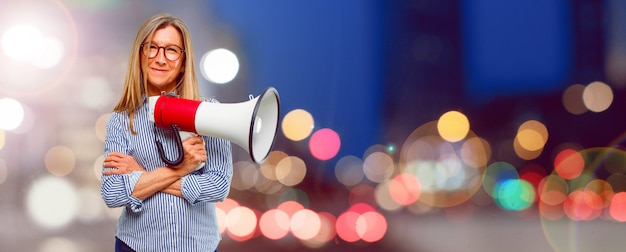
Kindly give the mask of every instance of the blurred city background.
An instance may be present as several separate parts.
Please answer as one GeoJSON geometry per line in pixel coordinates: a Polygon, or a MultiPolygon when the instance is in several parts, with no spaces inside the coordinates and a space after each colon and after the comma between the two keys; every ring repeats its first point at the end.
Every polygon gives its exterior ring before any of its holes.
{"type": "Polygon", "coordinates": [[[254,164],[240,147],[235,146],[234,175],[229,199],[217,205],[223,239],[219,251],[623,251],[626,215],[626,24],[626,2],[615,0],[422,0],[376,1],[372,0],[262,1],[224,0],[188,1],[138,0],[0,0],[0,251],[113,251],[115,225],[121,209],[107,209],[100,196],[100,175],[103,156],[104,125],[121,92],[130,49],[138,28],[147,17],[165,11],[185,19],[191,30],[202,96],[214,96],[223,102],[240,102],[272,85],[280,92],[281,121],[273,151],[263,165],[254,164]]]}

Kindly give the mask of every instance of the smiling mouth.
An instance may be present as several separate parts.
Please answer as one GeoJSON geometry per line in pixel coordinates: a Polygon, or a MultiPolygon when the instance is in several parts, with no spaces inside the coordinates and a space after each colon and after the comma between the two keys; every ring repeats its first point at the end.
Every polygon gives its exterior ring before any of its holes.
{"type": "Polygon", "coordinates": [[[160,72],[164,72],[168,70],[164,69],[150,68],[154,71],[160,72]]]}

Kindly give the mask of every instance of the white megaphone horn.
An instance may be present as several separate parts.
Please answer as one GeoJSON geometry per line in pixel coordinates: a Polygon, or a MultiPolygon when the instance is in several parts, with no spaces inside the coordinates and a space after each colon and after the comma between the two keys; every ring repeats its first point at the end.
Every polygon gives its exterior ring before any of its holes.
{"type": "Polygon", "coordinates": [[[165,95],[149,97],[149,119],[162,128],[170,127],[179,134],[175,134],[178,138],[178,157],[174,162],[165,156],[161,143],[157,142],[161,158],[165,163],[175,166],[183,162],[183,151],[181,141],[194,134],[217,137],[228,140],[238,145],[248,152],[253,161],[260,164],[267,158],[274,142],[279,120],[279,95],[275,88],[269,87],[260,95],[256,97],[250,96],[250,100],[238,103],[217,103],[183,99],[165,95]]]}

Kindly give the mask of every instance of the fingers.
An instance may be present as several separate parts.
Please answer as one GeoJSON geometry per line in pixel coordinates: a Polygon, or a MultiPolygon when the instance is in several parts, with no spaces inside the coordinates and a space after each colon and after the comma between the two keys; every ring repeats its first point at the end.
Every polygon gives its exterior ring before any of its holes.
{"type": "Polygon", "coordinates": [[[103,171],[103,175],[107,175],[105,176],[117,174],[119,173],[117,169],[106,169],[103,171]]]}
{"type": "Polygon", "coordinates": [[[193,136],[195,137],[191,137],[183,141],[183,144],[196,145],[200,145],[204,146],[204,139],[202,137],[198,136],[193,136]]]}
{"type": "Polygon", "coordinates": [[[128,156],[124,154],[117,152],[111,152],[104,160],[105,163],[108,163],[107,162],[111,164],[118,163],[122,162],[122,160],[128,156]]]}

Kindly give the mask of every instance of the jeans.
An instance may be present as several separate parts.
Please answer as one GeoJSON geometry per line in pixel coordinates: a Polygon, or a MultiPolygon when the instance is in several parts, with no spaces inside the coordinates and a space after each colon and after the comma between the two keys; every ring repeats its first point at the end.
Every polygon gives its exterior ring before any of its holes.
{"type": "MultiPolygon", "coordinates": [[[[122,241],[118,238],[116,236],[115,251],[116,252],[135,252],[135,251],[122,241]]],[[[217,248],[215,251],[216,252],[218,252],[217,248]]]]}
{"type": "Polygon", "coordinates": [[[120,239],[116,237],[115,248],[115,252],[135,252],[135,251],[122,241],[120,239]]]}

